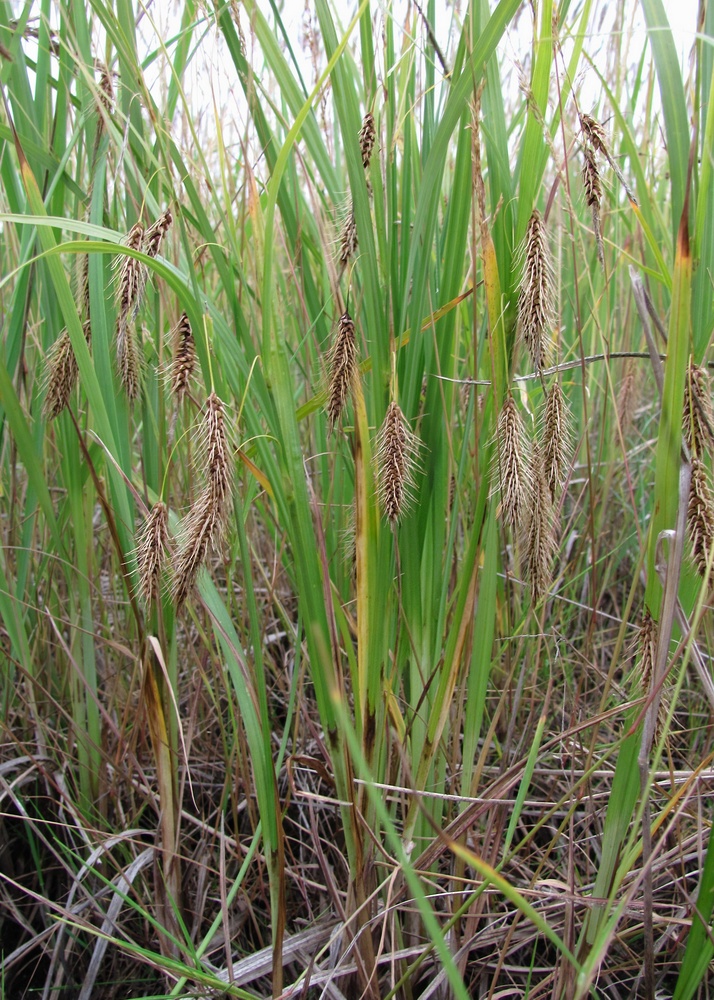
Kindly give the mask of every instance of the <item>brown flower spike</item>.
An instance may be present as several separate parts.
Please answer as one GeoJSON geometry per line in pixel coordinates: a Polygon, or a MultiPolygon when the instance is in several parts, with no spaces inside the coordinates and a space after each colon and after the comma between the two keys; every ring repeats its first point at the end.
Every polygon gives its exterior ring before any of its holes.
{"type": "Polygon", "coordinates": [[[554,501],[558,490],[564,481],[568,466],[570,454],[570,440],[569,413],[565,397],[559,382],[555,381],[547,397],[542,428],[542,451],[545,475],[552,501],[554,501]]]}
{"type": "Polygon", "coordinates": [[[711,390],[708,374],[706,370],[690,361],[687,371],[685,387],[683,418],[683,436],[692,455],[702,456],[705,451],[714,452],[714,417],[712,413],[711,390]]]}
{"type": "Polygon", "coordinates": [[[531,599],[534,606],[547,593],[551,583],[552,565],[555,553],[555,512],[546,475],[545,463],[539,448],[534,453],[533,466],[534,481],[527,527],[525,533],[525,548],[526,552],[525,571],[530,587],[531,599]]]}
{"type": "Polygon", "coordinates": [[[190,321],[185,311],[181,316],[173,332],[173,344],[172,359],[168,370],[171,391],[180,404],[188,389],[196,364],[196,350],[190,321]]]}
{"type": "Polygon", "coordinates": [[[354,322],[347,311],[339,319],[337,333],[328,358],[328,373],[327,410],[329,431],[332,432],[339,419],[348,398],[351,394],[357,372],[357,354],[354,322]]]}
{"type": "Polygon", "coordinates": [[[687,512],[687,525],[692,544],[692,557],[701,576],[705,576],[714,546],[714,502],[708,480],[706,467],[701,459],[696,455],[692,455],[690,491],[687,512]]]}
{"type": "Polygon", "coordinates": [[[410,429],[401,409],[396,401],[392,401],[389,405],[377,438],[375,456],[377,472],[377,487],[379,499],[385,515],[393,526],[408,510],[412,501],[415,484],[414,473],[418,460],[420,442],[410,429]]]}
{"type": "Polygon", "coordinates": [[[532,478],[525,431],[521,417],[514,399],[509,395],[504,402],[497,425],[498,465],[497,471],[499,488],[501,493],[501,511],[506,522],[517,528],[520,525],[531,498],[532,478]]]}
{"type": "Polygon", "coordinates": [[[158,501],[152,507],[145,521],[137,540],[137,562],[139,577],[139,591],[148,607],[159,599],[161,572],[164,564],[168,543],[168,511],[164,502],[158,501]]]}
{"type": "Polygon", "coordinates": [[[554,319],[554,287],[553,270],[546,228],[538,210],[534,209],[527,228],[523,251],[524,261],[518,301],[518,328],[521,339],[525,342],[536,371],[540,371],[547,362],[550,345],[550,332],[554,319]]]}
{"type": "Polygon", "coordinates": [[[178,608],[183,604],[193,589],[197,575],[207,556],[210,549],[217,546],[224,530],[231,493],[231,473],[228,443],[226,433],[224,404],[213,391],[207,400],[200,435],[200,448],[206,482],[185,522],[175,564],[172,588],[172,596],[178,608]]]}

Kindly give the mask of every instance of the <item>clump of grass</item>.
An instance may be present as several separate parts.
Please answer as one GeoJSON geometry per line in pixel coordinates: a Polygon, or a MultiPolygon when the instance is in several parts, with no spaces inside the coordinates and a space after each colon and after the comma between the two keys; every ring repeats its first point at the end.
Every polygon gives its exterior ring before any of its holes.
{"type": "Polygon", "coordinates": [[[518,325],[520,337],[525,343],[536,372],[548,363],[554,314],[554,279],[552,262],[546,227],[539,211],[534,209],[529,221],[523,246],[523,268],[518,297],[518,325]]]}
{"type": "Polygon", "coordinates": [[[217,546],[224,531],[231,492],[231,468],[225,422],[225,408],[223,402],[213,391],[207,399],[200,434],[200,449],[205,485],[185,521],[176,558],[171,593],[176,606],[180,607],[189,596],[195,584],[196,578],[211,548],[217,546]]]}
{"type": "Polygon", "coordinates": [[[524,514],[531,500],[533,479],[528,441],[520,413],[513,397],[509,394],[506,398],[498,418],[497,429],[497,484],[500,489],[501,499],[501,512],[506,522],[515,528],[520,528],[524,514]]]}
{"type": "Polygon", "coordinates": [[[375,454],[378,496],[385,516],[393,526],[408,512],[413,499],[413,493],[415,486],[415,472],[418,462],[420,444],[418,439],[411,430],[400,406],[396,401],[391,401],[377,437],[375,454]]]}
{"type": "Polygon", "coordinates": [[[165,562],[169,539],[168,528],[168,509],[162,501],[157,501],[152,507],[142,527],[137,540],[137,563],[139,578],[138,590],[148,607],[159,599],[161,576],[165,562]]]}
{"type": "Polygon", "coordinates": [[[191,379],[195,370],[197,357],[192,328],[188,315],[184,312],[180,317],[173,331],[172,338],[172,356],[168,371],[168,376],[171,393],[180,405],[188,391],[191,379]]]}
{"type": "Polygon", "coordinates": [[[338,422],[353,388],[354,381],[357,376],[357,352],[355,330],[355,324],[346,310],[339,320],[336,335],[328,359],[328,384],[326,408],[328,417],[328,426],[331,433],[338,422]]]}

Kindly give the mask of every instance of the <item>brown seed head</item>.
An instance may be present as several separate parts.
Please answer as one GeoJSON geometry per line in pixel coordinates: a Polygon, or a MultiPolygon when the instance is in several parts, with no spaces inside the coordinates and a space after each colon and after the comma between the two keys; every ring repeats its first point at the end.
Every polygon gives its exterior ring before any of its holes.
{"type": "MultiPolygon", "coordinates": [[[[143,265],[137,260],[130,256],[124,256],[121,260],[121,264],[117,289],[117,328],[116,333],[118,344],[125,335],[127,324],[133,320],[139,305],[144,286],[143,265]]],[[[136,250],[142,249],[144,230],[142,223],[137,222],[128,233],[125,243],[128,248],[136,250]]]]}
{"type": "Polygon", "coordinates": [[[363,166],[365,170],[368,168],[375,143],[376,137],[376,131],[374,118],[372,114],[368,112],[364,117],[359,135],[359,139],[362,157],[363,166]]]}
{"type": "MultiPolygon", "coordinates": [[[[648,608],[645,608],[639,634],[639,685],[644,697],[648,698],[652,692],[652,687],[658,639],[658,624],[652,617],[648,608]]],[[[667,702],[665,697],[664,688],[662,688],[655,727],[654,736],[655,742],[660,742],[663,734],[667,716],[667,702]]]]}
{"type": "Polygon", "coordinates": [[[78,368],[73,348],[67,330],[63,330],[49,351],[46,359],[45,376],[45,397],[43,405],[43,414],[47,420],[51,420],[58,416],[68,404],[73,389],[77,382],[78,368]]]}
{"type": "Polygon", "coordinates": [[[339,257],[340,263],[344,266],[356,252],[358,245],[356,221],[354,214],[354,210],[351,206],[349,214],[343,226],[340,238],[340,246],[339,257]]]}
{"type": "Polygon", "coordinates": [[[602,125],[590,116],[586,114],[580,114],[580,121],[581,129],[587,143],[597,152],[601,152],[607,157],[609,157],[605,139],[605,133],[602,125]]]}
{"type": "Polygon", "coordinates": [[[536,448],[533,460],[534,483],[532,493],[532,500],[529,510],[524,542],[526,555],[525,562],[525,574],[530,586],[531,600],[534,606],[548,591],[551,583],[552,565],[555,553],[555,514],[551,495],[546,476],[544,459],[540,453],[540,449],[536,448]]]}
{"type": "Polygon", "coordinates": [[[604,251],[601,228],[600,211],[602,192],[599,173],[595,157],[595,153],[592,147],[588,146],[584,148],[583,179],[586,201],[591,210],[594,231],[596,240],[597,252],[600,263],[604,268],[604,251]]]}
{"type": "Polygon", "coordinates": [[[159,599],[161,574],[168,546],[168,511],[164,502],[158,501],[151,508],[137,539],[137,561],[139,577],[139,591],[148,607],[159,599]]]}
{"type": "Polygon", "coordinates": [[[328,358],[328,371],[327,410],[329,431],[332,432],[339,419],[348,398],[351,394],[357,373],[357,353],[354,321],[346,311],[339,319],[336,336],[328,358]]]}
{"type": "Polygon", "coordinates": [[[117,367],[119,378],[128,398],[132,402],[138,398],[141,386],[142,370],[140,346],[136,333],[131,326],[126,325],[121,336],[117,336],[117,367]]]}
{"type": "Polygon", "coordinates": [[[532,490],[532,478],[526,434],[518,408],[513,397],[509,395],[504,402],[497,424],[498,462],[494,484],[500,488],[502,514],[505,520],[514,527],[519,527],[530,502],[532,490]]]}
{"type": "Polygon", "coordinates": [[[394,400],[389,405],[377,438],[375,454],[378,496],[385,515],[393,526],[408,510],[412,501],[415,485],[414,474],[418,461],[420,442],[412,432],[400,407],[394,400]]]}
{"type": "Polygon", "coordinates": [[[196,364],[196,350],[190,321],[185,311],[181,316],[173,332],[173,347],[172,358],[169,368],[169,376],[171,391],[180,403],[187,392],[196,364]]]}
{"type": "Polygon", "coordinates": [[[185,522],[175,563],[172,587],[172,595],[177,606],[184,602],[193,588],[199,570],[204,563],[210,549],[218,545],[224,530],[232,486],[228,444],[226,434],[224,404],[213,391],[207,400],[200,435],[200,451],[204,468],[206,483],[185,522]]]}
{"type": "Polygon", "coordinates": [[[683,418],[683,434],[688,447],[692,455],[702,456],[705,451],[714,452],[714,416],[712,412],[710,380],[706,370],[690,361],[687,371],[685,387],[683,418]]]}
{"type": "Polygon", "coordinates": [[[700,574],[705,577],[714,546],[714,502],[708,480],[706,467],[700,458],[693,454],[691,460],[691,479],[687,513],[687,523],[692,545],[692,557],[700,574]]]}
{"type": "Polygon", "coordinates": [[[173,222],[173,218],[170,208],[167,208],[165,212],[147,229],[144,236],[142,248],[147,255],[151,257],[156,257],[159,252],[162,243],[173,222]]]}
{"type": "Polygon", "coordinates": [[[525,342],[537,372],[547,361],[550,348],[550,333],[554,319],[554,288],[553,269],[546,229],[539,211],[535,208],[527,228],[523,251],[524,261],[518,301],[518,326],[521,337],[525,342]]]}
{"type": "Polygon", "coordinates": [[[546,480],[553,502],[558,489],[564,482],[569,462],[570,452],[570,416],[565,397],[559,382],[556,379],[546,400],[542,431],[542,449],[546,480]]]}

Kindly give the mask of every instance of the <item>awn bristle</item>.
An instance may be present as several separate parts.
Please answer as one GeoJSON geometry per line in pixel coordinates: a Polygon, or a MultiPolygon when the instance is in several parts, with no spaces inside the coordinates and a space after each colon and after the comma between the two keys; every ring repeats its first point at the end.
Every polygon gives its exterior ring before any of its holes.
{"type": "Polygon", "coordinates": [[[164,502],[158,501],[152,507],[142,527],[137,540],[137,561],[139,577],[139,591],[148,607],[159,599],[161,575],[168,546],[168,510],[164,502]]]}
{"type": "Polygon", "coordinates": [[[518,302],[518,325],[521,337],[525,342],[537,372],[547,363],[550,346],[550,333],[554,317],[554,276],[546,228],[538,210],[534,209],[527,228],[523,251],[524,255],[523,274],[521,279],[518,302]]]}
{"type": "Polygon", "coordinates": [[[687,524],[692,544],[692,557],[700,574],[705,577],[714,544],[714,502],[708,480],[706,466],[697,455],[693,454],[691,460],[691,479],[687,513],[687,524]]]}
{"type": "Polygon", "coordinates": [[[587,145],[584,150],[584,159],[582,175],[587,205],[591,208],[593,225],[596,241],[598,259],[602,267],[604,267],[604,251],[601,226],[600,211],[602,196],[602,190],[599,172],[595,156],[595,150],[587,145]]]}
{"type": "Polygon", "coordinates": [[[417,465],[420,444],[418,439],[412,432],[398,403],[392,401],[389,405],[377,438],[375,454],[378,496],[385,515],[393,526],[408,511],[412,501],[415,484],[414,472],[417,465]]]}
{"type": "Polygon", "coordinates": [[[363,166],[365,170],[368,168],[376,140],[376,131],[374,117],[369,111],[364,117],[359,135],[359,139],[361,151],[363,166]]]}
{"type": "Polygon", "coordinates": [[[181,606],[192,591],[199,570],[205,561],[210,548],[217,546],[223,533],[227,516],[231,490],[231,477],[228,444],[226,433],[224,404],[213,391],[207,401],[200,436],[206,483],[186,520],[176,559],[172,588],[172,595],[177,607],[181,606]]]}
{"type": "Polygon", "coordinates": [[[341,264],[345,266],[349,260],[356,252],[358,246],[357,229],[353,206],[351,206],[350,211],[341,231],[339,258],[341,264]]]}
{"type": "Polygon", "coordinates": [[[609,155],[605,139],[605,133],[602,125],[590,116],[586,114],[580,114],[580,123],[582,132],[585,137],[586,141],[594,150],[603,153],[609,160],[609,155]]]}
{"type": "Polygon", "coordinates": [[[180,403],[188,390],[191,378],[196,366],[196,350],[190,321],[185,311],[179,319],[173,333],[173,347],[172,358],[169,368],[169,376],[171,391],[180,403]]]}
{"type": "Polygon", "coordinates": [[[501,510],[505,521],[515,527],[520,525],[531,498],[532,488],[532,474],[526,435],[522,419],[514,399],[510,394],[505,400],[497,424],[498,461],[497,474],[501,497],[501,510]]]}
{"type": "MultiPolygon", "coordinates": [[[[48,421],[57,417],[67,407],[72,392],[77,382],[79,369],[69,335],[65,328],[60,334],[48,353],[45,365],[43,415],[48,421]]],[[[91,342],[91,328],[87,320],[82,327],[88,346],[91,342]]]]}
{"type": "Polygon", "coordinates": [[[351,394],[357,372],[357,357],[355,323],[346,311],[339,319],[336,337],[328,357],[328,371],[327,410],[329,431],[332,432],[339,419],[348,398],[351,394]]]}
{"type": "Polygon", "coordinates": [[[528,513],[527,527],[524,533],[524,542],[526,554],[525,565],[525,574],[530,586],[531,600],[534,606],[547,593],[551,583],[552,565],[555,553],[555,512],[546,475],[544,459],[536,446],[533,462],[534,482],[532,492],[532,498],[528,513]]]}
{"type": "Polygon", "coordinates": [[[555,381],[547,397],[543,421],[542,441],[543,455],[546,479],[552,500],[555,500],[557,490],[564,482],[569,462],[570,450],[570,417],[565,396],[559,382],[555,381]]]}
{"type": "Polygon", "coordinates": [[[701,456],[705,451],[714,452],[714,417],[712,410],[709,376],[706,370],[690,361],[687,371],[685,390],[683,416],[683,434],[691,455],[701,456]]]}

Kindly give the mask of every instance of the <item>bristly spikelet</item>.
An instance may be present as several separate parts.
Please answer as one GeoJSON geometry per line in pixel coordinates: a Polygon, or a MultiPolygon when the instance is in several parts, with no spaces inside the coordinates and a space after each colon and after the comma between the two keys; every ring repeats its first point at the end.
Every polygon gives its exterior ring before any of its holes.
{"type": "Polygon", "coordinates": [[[417,466],[420,446],[419,440],[412,432],[397,401],[392,401],[389,405],[383,422],[377,437],[375,455],[378,496],[385,515],[393,526],[408,510],[413,499],[413,491],[415,487],[414,473],[417,466]]]}
{"type": "Polygon", "coordinates": [[[173,222],[173,217],[169,207],[146,231],[143,239],[142,248],[148,257],[156,257],[159,252],[162,243],[173,222]]]}
{"type": "Polygon", "coordinates": [[[140,345],[136,334],[131,326],[126,325],[122,336],[117,338],[117,366],[119,378],[128,398],[132,402],[138,398],[141,386],[142,372],[140,345]]]}
{"type": "Polygon", "coordinates": [[[700,574],[705,577],[714,546],[714,502],[708,481],[706,467],[700,458],[693,454],[691,460],[691,479],[687,513],[687,525],[692,545],[692,557],[700,574]]]}
{"type": "Polygon", "coordinates": [[[534,479],[531,502],[528,512],[527,524],[524,533],[525,561],[525,574],[529,584],[532,604],[536,605],[542,597],[547,594],[551,581],[553,560],[555,553],[555,514],[549,486],[546,478],[544,458],[536,447],[533,459],[533,475],[534,479]]]}
{"type": "Polygon", "coordinates": [[[596,241],[598,259],[602,267],[604,267],[604,251],[601,227],[600,214],[602,191],[599,172],[595,156],[595,152],[592,147],[586,146],[584,150],[584,159],[582,176],[587,205],[591,208],[593,225],[596,241]]]}
{"type": "Polygon", "coordinates": [[[350,211],[344,224],[340,235],[339,256],[340,263],[345,266],[349,260],[356,252],[358,245],[356,221],[353,207],[350,205],[350,211]]]}
{"type": "Polygon", "coordinates": [[[529,221],[523,246],[523,272],[520,284],[518,303],[518,324],[519,334],[526,344],[536,371],[540,371],[547,362],[550,348],[550,333],[554,318],[554,285],[553,270],[546,228],[538,210],[534,209],[529,221]]]}
{"type": "Polygon", "coordinates": [[[501,511],[505,520],[514,527],[518,527],[529,504],[532,490],[532,475],[525,431],[521,417],[514,399],[510,394],[504,402],[497,424],[498,464],[493,484],[501,490],[501,511]]]}
{"type": "Polygon", "coordinates": [[[173,332],[173,343],[172,358],[168,371],[171,391],[180,404],[188,389],[196,364],[196,350],[190,321],[185,311],[181,316],[173,332]]]}
{"type": "Polygon", "coordinates": [[[687,371],[684,400],[683,419],[683,434],[691,454],[701,456],[705,451],[714,452],[714,415],[712,411],[710,384],[708,374],[704,368],[696,365],[690,360],[687,371]]]}
{"type": "Polygon", "coordinates": [[[68,332],[65,328],[50,349],[46,358],[45,379],[45,396],[43,406],[43,414],[48,421],[57,417],[68,404],[71,393],[77,381],[78,367],[68,332]]]}
{"type": "Polygon", "coordinates": [[[78,256],[77,275],[77,289],[79,304],[79,313],[89,319],[90,311],[89,278],[89,254],[83,254],[78,256]]]}
{"type": "Polygon", "coordinates": [[[586,141],[594,150],[602,153],[609,158],[603,126],[590,116],[586,114],[580,114],[580,123],[581,129],[586,141]]]}
{"type": "Polygon", "coordinates": [[[218,545],[224,529],[231,493],[231,468],[225,422],[225,405],[213,391],[207,400],[200,435],[200,445],[206,483],[185,523],[175,563],[172,587],[172,595],[177,607],[182,605],[192,590],[199,570],[203,564],[210,549],[218,545]]]}
{"type": "Polygon", "coordinates": [[[374,117],[369,111],[364,117],[359,135],[359,139],[363,165],[365,170],[368,168],[376,139],[376,131],[374,117]]]}
{"type": "Polygon", "coordinates": [[[328,383],[326,408],[328,417],[328,428],[331,433],[339,419],[348,398],[351,394],[357,373],[357,353],[355,331],[355,323],[346,311],[339,319],[336,336],[328,357],[328,383]]]}
{"type": "MultiPolygon", "coordinates": [[[[651,615],[649,609],[645,608],[639,633],[639,685],[644,697],[648,698],[652,692],[652,683],[655,664],[658,639],[658,625],[651,615]]],[[[657,743],[661,741],[667,716],[667,703],[662,689],[654,734],[654,739],[657,743]]]]}
{"type": "Polygon", "coordinates": [[[225,406],[214,390],[209,396],[206,402],[201,438],[207,487],[216,503],[221,509],[221,517],[226,513],[226,504],[231,492],[231,481],[229,451],[225,422],[225,406]]]}
{"type": "MultiPolygon", "coordinates": [[[[140,262],[133,257],[127,255],[122,258],[117,291],[117,323],[116,334],[118,355],[124,352],[122,341],[126,333],[128,323],[133,320],[139,305],[144,280],[142,274],[143,268],[140,262]]],[[[135,250],[142,249],[144,234],[144,228],[141,222],[137,222],[128,233],[125,243],[128,248],[135,250]]]]}
{"type": "MultiPolygon", "coordinates": [[[[57,417],[69,403],[69,399],[77,381],[79,369],[69,335],[65,328],[60,334],[48,353],[45,364],[43,415],[48,421],[57,417]]],[[[91,328],[87,320],[82,327],[88,346],[91,342],[91,328]]]]}
{"type": "Polygon", "coordinates": [[[542,449],[546,479],[552,500],[554,501],[558,490],[565,480],[570,454],[570,417],[565,396],[559,382],[556,379],[547,397],[543,418],[542,435],[542,449]]]}
{"type": "Polygon", "coordinates": [[[168,546],[168,511],[166,505],[159,500],[152,507],[139,533],[137,541],[137,563],[139,578],[138,590],[147,606],[158,600],[160,593],[161,574],[168,546]]]}

